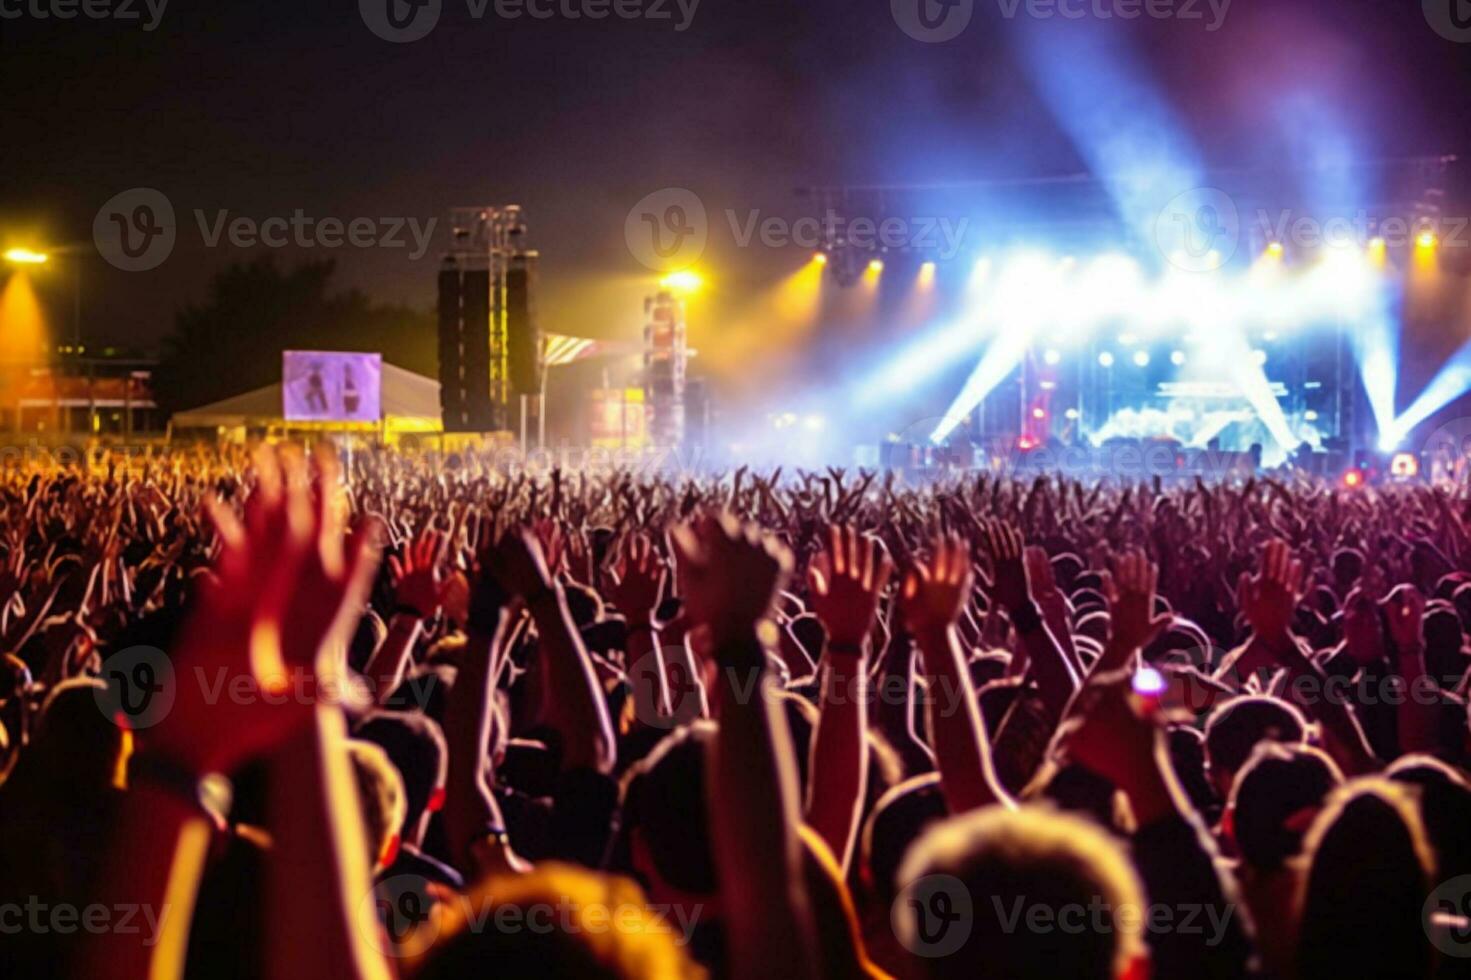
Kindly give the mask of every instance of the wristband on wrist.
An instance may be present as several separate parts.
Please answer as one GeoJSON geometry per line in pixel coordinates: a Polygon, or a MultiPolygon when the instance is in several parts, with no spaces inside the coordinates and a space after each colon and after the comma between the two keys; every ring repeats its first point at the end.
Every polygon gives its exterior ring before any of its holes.
{"type": "Polygon", "coordinates": [[[227,818],[233,802],[233,786],[227,778],[218,773],[198,774],[182,763],[157,753],[142,752],[133,756],[128,763],[128,778],[131,785],[151,787],[193,808],[203,811],[213,822],[227,818]]]}
{"type": "Polygon", "coordinates": [[[407,603],[396,603],[391,610],[391,616],[406,615],[420,620],[429,619],[428,615],[412,605],[407,603]]]}

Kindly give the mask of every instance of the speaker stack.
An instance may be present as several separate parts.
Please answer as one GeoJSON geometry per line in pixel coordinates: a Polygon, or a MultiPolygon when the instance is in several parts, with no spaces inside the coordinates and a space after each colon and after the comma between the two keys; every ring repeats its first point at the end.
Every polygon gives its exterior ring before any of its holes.
{"type": "Polygon", "coordinates": [[[496,412],[491,390],[491,272],[484,268],[462,268],[461,263],[452,256],[447,258],[438,278],[439,362],[440,395],[444,432],[487,432],[496,428],[496,412]]]}

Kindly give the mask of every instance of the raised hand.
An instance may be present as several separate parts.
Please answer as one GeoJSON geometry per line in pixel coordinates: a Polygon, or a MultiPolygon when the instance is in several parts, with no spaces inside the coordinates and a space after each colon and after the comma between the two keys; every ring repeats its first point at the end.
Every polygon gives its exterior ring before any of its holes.
{"type": "Polygon", "coordinates": [[[409,613],[420,619],[432,618],[438,611],[445,595],[445,584],[442,579],[438,559],[443,538],[433,530],[426,530],[406,548],[402,558],[390,555],[387,560],[394,584],[396,610],[409,613]]]}
{"type": "Polygon", "coordinates": [[[648,535],[639,532],[626,539],[616,570],[616,579],[610,584],[609,597],[631,624],[649,622],[659,602],[667,575],[667,566],[655,550],[648,535]]]}
{"type": "Polygon", "coordinates": [[[1259,638],[1268,643],[1276,643],[1287,639],[1292,617],[1301,596],[1304,569],[1301,561],[1292,558],[1287,542],[1274,538],[1264,547],[1260,573],[1254,576],[1244,571],[1238,581],[1237,597],[1239,605],[1247,621],[1259,638]]]}
{"type": "Polygon", "coordinates": [[[981,545],[990,557],[993,565],[994,579],[992,586],[992,598],[1007,610],[1013,610],[1021,607],[1031,600],[1028,582],[1027,567],[1023,559],[1023,536],[1015,526],[1003,521],[986,521],[980,536],[981,545]]]}
{"type": "Polygon", "coordinates": [[[851,525],[828,525],[827,548],[815,558],[809,567],[808,578],[812,608],[827,632],[830,648],[846,648],[857,652],[872,630],[880,598],[892,572],[892,563],[874,537],[860,535],[851,525]]]}
{"type": "Polygon", "coordinates": [[[931,554],[927,560],[917,560],[907,574],[900,592],[900,602],[908,630],[917,636],[941,633],[953,627],[970,595],[973,576],[967,547],[956,534],[936,538],[931,554]]]}
{"type": "Polygon", "coordinates": [[[297,579],[288,591],[284,610],[282,646],[287,662],[296,667],[308,666],[323,672],[322,655],[328,652],[328,638],[340,640],[345,636],[352,617],[361,613],[372,577],[378,565],[382,527],[375,522],[366,522],[349,532],[345,531],[348,502],[340,480],[340,468],[334,448],[323,442],[314,454],[317,476],[314,484],[308,482],[305,461],[292,449],[281,453],[288,465],[288,482],[301,481],[309,505],[302,513],[308,522],[305,531],[306,546],[297,569],[297,579]]]}
{"type": "Polygon", "coordinates": [[[1024,549],[1023,559],[1031,596],[1034,601],[1044,608],[1050,604],[1061,602],[1066,604],[1066,598],[1057,585],[1052,564],[1045,550],[1038,546],[1029,546],[1024,549]]]}
{"type": "Polygon", "coordinates": [[[708,627],[717,651],[730,641],[738,640],[752,632],[759,620],[768,614],[774,600],[790,574],[793,562],[791,552],[775,538],[762,534],[755,525],[743,524],[728,513],[704,516],[691,525],[677,526],[670,535],[685,574],[686,601],[691,621],[708,627]]]}
{"type": "Polygon", "coordinates": [[[1135,786],[1152,765],[1158,724],[1138,704],[1132,692],[1132,671],[1123,669],[1092,677],[1079,693],[1072,717],[1064,725],[1058,737],[1058,747],[1068,761],[1075,762],[1120,787],[1135,786]]]}
{"type": "Polygon", "coordinates": [[[1129,652],[1139,650],[1151,643],[1171,621],[1168,615],[1156,617],[1154,611],[1158,574],[1158,567],[1148,559],[1142,550],[1136,548],[1126,552],[1116,560],[1114,573],[1103,572],[1103,592],[1109,603],[1110,644],[1116,649],[1129,652]]]}
{"type": "Polygon", "coordinates": [[[363,601],[377,561],[376,535],[365,531],[344,550],[341,526],[313,503],[301,456],[264,449],[257,455],[257,486],[246,504],[243,520],[217,499],[206,504],[221,541],[220,555],[191,615],[184,624],[173,661],[176,678],[198,670],[227,695],[210,699],[202,684],[178,682],[172,711],[144,735],[146,746],[197,772],[230,771],[244,761],[277,747],[310,720],[314,704],[332,692],[330,659],[317,655],[340,633],[345,621],[338,613],[363,601]],[[292,688],[291,669],[298,670],[311,685],[292,688]],[[311,616],[294,615],[304,604],[318,606],[311,616]]]}

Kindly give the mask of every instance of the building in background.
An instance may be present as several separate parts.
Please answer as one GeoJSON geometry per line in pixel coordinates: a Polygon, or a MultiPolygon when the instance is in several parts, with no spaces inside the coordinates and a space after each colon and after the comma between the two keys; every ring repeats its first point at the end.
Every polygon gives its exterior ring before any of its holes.
{"type": "Polygon", "coordinates": [[[163,433],[166,422],[154,401],[152,384],[156,358],[147,352],[126,348],[59,345],[49,363],[0,363],[0,432],[29,435],[44,439],[75,436],[146,437],[163,433]]]}

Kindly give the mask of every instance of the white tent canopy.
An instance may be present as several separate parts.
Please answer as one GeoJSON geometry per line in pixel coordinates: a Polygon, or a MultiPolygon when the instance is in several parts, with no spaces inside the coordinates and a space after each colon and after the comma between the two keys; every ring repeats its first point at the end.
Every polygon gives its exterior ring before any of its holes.
{"type": "MultiPolygon", "coordinates": [[[[385,361],[382,365],[381,386],[381,403],[383,415],[390,430],[437,431],[441,428],[440,384],[434,380],[393,365],[385,361]]],[[[286,424],[283,415],[282,386],[280,382],[174,415],[170,423],[175,428],[257,427],[286,424]]]]}

